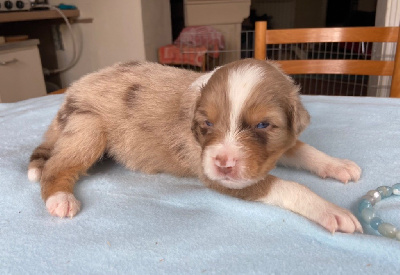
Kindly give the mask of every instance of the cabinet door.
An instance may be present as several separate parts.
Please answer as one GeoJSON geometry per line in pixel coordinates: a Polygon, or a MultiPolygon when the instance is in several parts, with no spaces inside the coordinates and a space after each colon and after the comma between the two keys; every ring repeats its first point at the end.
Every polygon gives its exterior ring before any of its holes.
{"type": "Polygon", "coordinates": [[[46,95],[46,89],[43,76],[41,62],[38,50],[36,46],[31,46],[33,47],[21,48],[15,50],[0,52],[0,102],[14,102],[34,97],[46,95]]]}

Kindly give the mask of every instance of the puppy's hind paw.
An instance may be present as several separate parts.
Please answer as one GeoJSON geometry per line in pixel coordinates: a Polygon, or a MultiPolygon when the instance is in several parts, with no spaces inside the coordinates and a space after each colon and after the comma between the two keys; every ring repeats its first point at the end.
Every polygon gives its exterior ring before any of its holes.
{"type": "Polygon", "coordinates": [[[29,168],[28,171],[28,177],[29,181],[34,182],[39,182],[41,177],[41,173],[42,173],[41,169],[37,168],[29,168]]]}
{"type": "Polygon", "coordinates": [[[62,192],[58,192],[46,199],[46,207],[48,211],[51,215],[60,217],[61,218],[68,217],[72,218],[74,216],[79,212],[81,203],[76,199],[72,193],[62,192]]]}

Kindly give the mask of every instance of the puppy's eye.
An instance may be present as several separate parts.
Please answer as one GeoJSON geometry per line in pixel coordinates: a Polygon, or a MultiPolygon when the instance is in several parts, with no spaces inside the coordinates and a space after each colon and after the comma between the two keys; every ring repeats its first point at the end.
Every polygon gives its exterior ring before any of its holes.
{"type": "Polygon", "coordinates": [[[211,121],[205,120],[204,124],[205,122],[205,125],[209,126],[207,127],[212,127],[213,125],[213,123],[209,122],[211,121]]]}
{"type": "Polygon", "coordinates": [[[263,129],[267,128],[270,124],[267,122],[261,122],[257,124],[256,127],[258,129],[263,129]]]}

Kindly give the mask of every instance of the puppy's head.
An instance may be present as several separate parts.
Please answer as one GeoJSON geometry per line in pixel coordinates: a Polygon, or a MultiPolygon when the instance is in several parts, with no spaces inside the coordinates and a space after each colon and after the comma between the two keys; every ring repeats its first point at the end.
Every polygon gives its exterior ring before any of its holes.
{"type": "Polygon", "coordinates": [[[273,64],[265,61],[246,59],[229,64],[203,76],[193,83],[192,87],[200,90],[200,95],[195,108],[192,126],[192,130],[202,149],[202,163],[205,176],[228,188],[240,189],[250,185],[264,178],[268,172],[275,167],[277,161],[284,152],[293,145],[299,135],[309,123],[309,115],[300,102],[298,88],[289,77],[273,64]]]}

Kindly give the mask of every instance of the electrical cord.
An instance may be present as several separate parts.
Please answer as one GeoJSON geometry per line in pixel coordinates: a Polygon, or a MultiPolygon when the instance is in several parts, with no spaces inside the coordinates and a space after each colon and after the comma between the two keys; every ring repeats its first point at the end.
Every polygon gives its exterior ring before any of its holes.
{"type": "Polygon", "coordinates": [[[50,69],[43,68],[43,73],[46,75],[56,74],[59,73],[64,72],[70,69],[75,66],[78,60],[77,50],[75,38],[73,34],[72,28],[67,18],[61,10],[55,6],[43,4],[39,4],[41,5],[37,5],[34,7],[42,7],[57,11],[64,20],[70,33],[72,42],[73,50],[72,56],[71,60],[69,64],[63,68],[48,70],[50,69]]]}

